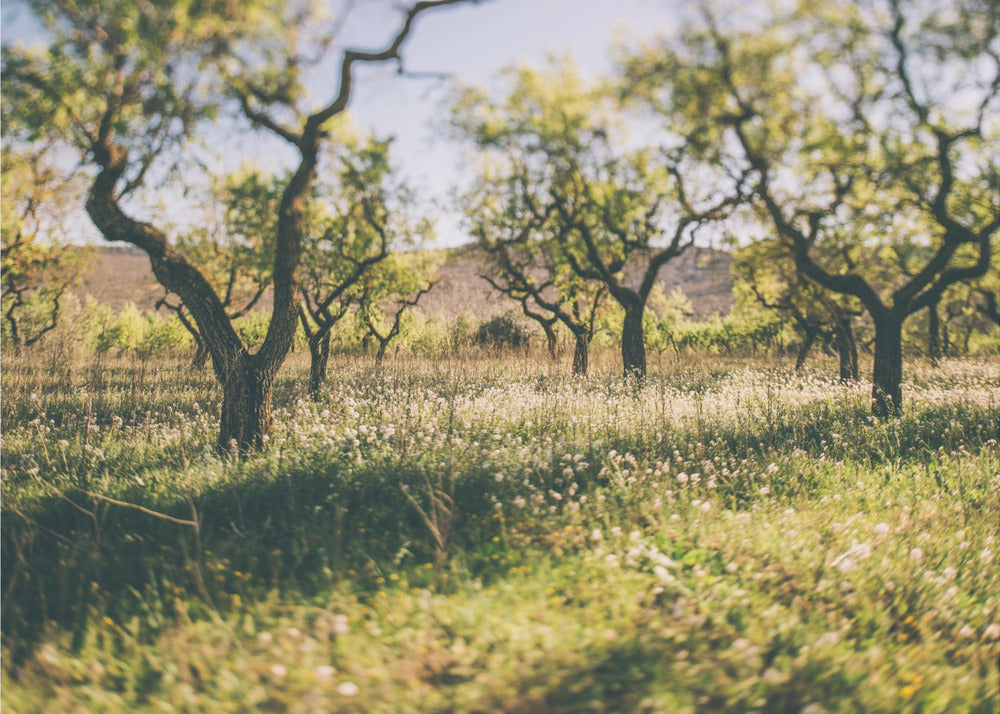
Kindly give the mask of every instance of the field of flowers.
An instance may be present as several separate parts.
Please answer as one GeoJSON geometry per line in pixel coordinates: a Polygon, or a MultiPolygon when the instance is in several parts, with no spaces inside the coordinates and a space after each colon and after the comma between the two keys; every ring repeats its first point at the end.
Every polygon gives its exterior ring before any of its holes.
{"type": "Polygon", "coordinates": [[[122,362],[76,371],[5,359],[2,446],[3,709],[10,712],[50,711],[663,712],[995,712],[1000,700],[1000,363],[968,360],[906,365],[905,416],[881,422],[868,417],[869,385],[837,383],[828,363],[797,374],[783,364],[711,358],[669,361],[640,385],[625,383],[609,368],[585,380],[524,360],[405,362],[379,369],[346,361],[331,367],[332,378],[318,402],[304,397],[302,365],[292,365],[277,388],[275,426],[265,450],[238,459],[214,452],[217,399],[211,376],[178,363],[122,362]]]}

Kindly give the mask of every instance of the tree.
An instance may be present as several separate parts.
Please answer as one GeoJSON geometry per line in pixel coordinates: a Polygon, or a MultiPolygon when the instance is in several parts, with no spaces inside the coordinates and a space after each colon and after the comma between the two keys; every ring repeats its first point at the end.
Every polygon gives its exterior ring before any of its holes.
{"type": "Polygon", "coordinates": [[[810,350],[817,340],[834,345],[839,358],[839,371],[841,382],[856,381],[859,375],[858,352],[852,321],[859,313],[850,301],[824,290],[807,280],[798,272],[793,258],[780,241],[762,240],[743,247],[736,251],[733,264],[734,288],[739,300],[752,302],[791,320],[800,336],[795,368],[799,370],[804,364],[810,350]]]}
{"type": "Polygon", "coordinates": [[[927,335],[927,354],[935,364],[940,357],[969,352],[972,334],[978,333],[988,335],[1000,325],[1000,312],[997,307],[1000,282],[1000,251],[993,251],[991,257],[991,267],[984,276],[975,281],[955,283],[942,293],[939,302],[928,304],[927,335]]]}
{"type": "Polygon", "coordinates": [[[580,278],[601,283],[624,310],[621,345],[625,376],[643,378],[647,369],[642,316],[661,267],[695,243],[698,231],[729,216],[742,197],[743,177],[735,175],[706,152],[695,151],[677,134],[675,144],[658,152],[646,149],[626,150],[623,132],[606,118],[611,112],[620,113],[621,107],[605,92],[586,87],[571,67],[563,66],[548,74],[523,69],[513,74],[514,86],[505,99],[496,103],[483,93],[467,90],[455,105],[455,123],[461,132],[500,165],[524,172],[522,200],[530,200],[534,214],[556,222],[555,234],[563,262],[580,278]]]}
{"type": "Polygon", "coordinates": [[[858,299],[873,320],[875,331],[872,410],[877,417],[898,414],[902,408],[902,325],[908,316],[933,304],[950,285],[982,276],[988,269],[1000,219],[996,146],[1000,58],[996,24],[986,3],[967,0],[940,11],[936,4],[902,0],[857,4],[845,0],[771,19],[765,28],[730,30],[713,17],[685,34],[683,41],[641,51],[625,63],[632,88],[652,104],[688,122],[693,133],[737,156],[755,175],[755,204],[764,222],[793,255],[799,273],[822,288],[858,299]]]}
{"type": "Polygon", "coordinates": [[[76,0],[31,0],[30,5],[46,27],[52,41],[41,54],[20,48],[3,48],[4,105],[18,108],[38,131],[64,138],[96,171],[85,206],[89,215],[106,240],[128,242],[148,254],[154,275],[166,289],[178,295],[190,312],[207,347],[223,393],[219,438],[221,449],[247,449],[261,444],[270,427],[273,380],[291,347],[298,322],[300,266],[305,228],[305,208],[330,120],[345,110],[351,95],[355,64],[400,60],[400,50],[421,13],[462,0],[422,0],[406,9],[399,30],[382,49],[371,51],[346,50],[339,54],[336,91],[325,104],[309,106],[304,77],[308,58],[331,58],[338,27],[323,22],[277,0],[237,3],[215,0],[201,3],[171,2],[142,4],[113,0],[98,4],[76,0]],[[274,300],[267,334],[256,352],[242,342],[214,289],[195,263],[174,246],[163,229],[133,217],[127,198],[145,184],[153,166],[177,159],[192,134],[218,111],[220,94],[233,97],[254,129],[281,140],[296,154],[296,164],[283,191],[276,219],[272,274],[274,300]],[[316,32],[306,39],[300,36],[305,28],[316,32]],[[210,92],[204,84],[216,80],[210,92]]]}
{"type": "MultiPolygon", "coordinates": [[[[206,223],[178,237],[177,246],[200,270],[213,287],[230,321],[245,317],[257,305],[271,283],[273,241],[277,211],[283,185],[257,169],[244,168],[216,182],[207,201],[209,208],[206,223]]],[[[192,362],[193,367],[202,367],[207,364],[210,355],[205,341],[182,300],[172,300],[168,291],[157,303],[157,308],[163,307],[174,313],[195,341],[196,349],[192,362]]]]}
{"type": "Polygon", "coordinates": [[[400,335],[404,317],[409,309],[417,306],[421,298],[433,288],[438,267],[436,254],[424,252],[394,253],[363,274],[352,291],[352,298],[357,306],[358,317],[367,330],[363,343],[366,347],[369,340],[374,339],[377,343],[375,362],[379,366],[383,361],[389,344],[400,335]]]}
{"type": "MultiPolygon", "coordinates": [[[[361,297],[354,289],[394,251],[409,250],[424,246],[429,239],[432,227],[429,221],[411,215],[414,198],[410,189],[393,177],[389,154],[391,140],[366,139],[342,141],[334,159],[338,165],[334,181],[328,183],[316,198],[303,270],[303,299],[299,317],[309,344],[311,361],[309,391],[315,397],[326,376],[332,329],[361,297]]],[[[389,297],[387,290],[378,290],[380,300],[389,297]]],[[[407,284],[402,292],[410,292],[407,284]]]]}
{"type": "Polygon", "coordinates": [[[23,150],[7,145],[0,156],[3,214],[0,229],[0,303],[8,337],[16,353],[37,342],[59,324],[61,300],[68,290],[79,282],[91,254],[87,248],[70,246],[64,242],[67,237],[66,219],[71,210],[65,197],[70,183],[48,158],[50,146],[42,144],[23,150]]]}
{"type": "Polygon", "coordinates": [[[520,303],[523,314],[538,323],[545,333],[550,357],[555,361],[557,341],[554,325],[559,322],[568,329],[574,340],[573,374],[586,375],[589,367],[589,346],[594,334],[596,314],[607,291],[603,284],[585,280],[574,272],[565,258],[559,240],[561,226],[553,210],[541,215],[530,193],[525,171],[514,171],[504,183],[487,174],[464,199],[470,228],[484,259],[482,276],[495,290],[520,303]]]}

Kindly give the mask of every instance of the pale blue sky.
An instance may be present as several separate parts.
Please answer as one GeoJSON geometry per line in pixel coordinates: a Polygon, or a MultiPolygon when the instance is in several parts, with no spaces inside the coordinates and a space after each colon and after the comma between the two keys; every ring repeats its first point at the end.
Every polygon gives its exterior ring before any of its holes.
{"type": "MultiPolygon", "coordinates": [[[[541,65],[549,55],[572,56],[585,74],[597,76],[612,69],[612,49],[616,41],[632,42],[677,27],[681,7],[693,5],[685,0],[489,0],[480,4],[447,8],[423,14],[403,50],[407,70],[448,73],[455,81],[486,85],[505,68],[519,62],[541,65]]],[[[363,66],[358,69],[350,109],[359,125],[383,135],[395,135],[395,160],[416,188],[427,198],[445,199],[449,188],[461,180],[460,150],[446,141],[449,82],[398,78],[393,65],[363,66]]],[[[397,27],[389,3],[378,0],[357,0],[343,36],[349,46],[378,48],[397,27]]],[[[225,166],[232,169],[241,156],[252,156],[264,164],[282,163],[283,148],[257,137],[233,137],[227,144],[225,166]]],[[[17,0],[4,0],[2,33],[4,44],[34,33],[17,0]]],[[[454,215],[442,215],[439,224],[440,242],[446,246],[464,242],[454,215]]],[[[321,94],[328,99],[333,93],[333,87],[321,94]]]]}
{"type": "MultiPolygon", "coordinates": [[[[576,60],[584,74],[600,75],[613,69],[612,50],[615,41],[648,38],[671,27],[679,3],[668,0],[496,0],[475,6],[452,8],[425,15],[404,50],[406,68],[415,71],[441,71],[451,73],[456,81],[486,85],[503,69],[518,62],[542,65],[550,55],[569,55],[576,60]]],[[[378,70],[367,68],[360,73],[351,108],[359,123],[380,133],[396,135],[397,155],[411,179],[429,194],[443,198],[450,187],[461,180],[461,151],[446,140],[448,84],[387,78],[385,68],[378,70]]],[[[454,216],[447,216],[438,224],[443,244],[463,242],[454,216]]]]}

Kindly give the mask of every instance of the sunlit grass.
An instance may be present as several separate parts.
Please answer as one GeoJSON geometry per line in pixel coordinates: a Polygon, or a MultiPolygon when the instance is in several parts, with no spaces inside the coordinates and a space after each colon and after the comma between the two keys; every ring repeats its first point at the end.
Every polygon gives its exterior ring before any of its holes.
{"type": "Polygon", "coordinates": [[[623,383],[610,364],[586,381],[526,360],[405,362],[376,371],[352,361],[337,365],[319,402],[306,399],[295,363],[278,388],[275,428],[264,451],[236,461],[214,452],[217,396],[209,373],[193,374],[182,364],[111,364],[100,373],[57,374],[5,362],[3,416],[3,704],[12,711],[53,708],[91,710],[153,707],[153,702],[199,710],[491,711],[989,711],[998,698],[1000,465],[1000,365],[972,360],[908,368],[905,417],[880,423],[868,417],[868,384],[842,385],[824,368],[797,375],[782,365],[691,359],[664,363],[641,388],[623,383]]]}

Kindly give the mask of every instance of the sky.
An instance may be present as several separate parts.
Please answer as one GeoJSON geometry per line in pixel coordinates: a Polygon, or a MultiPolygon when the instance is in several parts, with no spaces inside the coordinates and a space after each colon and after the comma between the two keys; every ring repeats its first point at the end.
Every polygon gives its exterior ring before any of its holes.
{"type": "MultiPolygon", "coordinates": [[[[461,182],[467,167],[463,169],[462,150],[447,140],[447,100],[454,82],[487,86],[504,68],[520,63],[543,65],[549,56],[571,56],[585,76],[597,77],[613,69],[612,51],[616,43],[648,39],[675,26],[681,0],[487,0],[478,4],[440,9],[422,14],[402,51],[407,72],[445,73],[450,80],[414,79],[396,76],[394,64],[360,66],[356,72],[353,96],[349,108],[358,125],[382,136],[393,135],[395,161],[412,186],[428,199],[444,203],[451,187],[461,182]]],[[[357,0],[342,35],[347,46],[368,49],[379,48],[398,29],[389,4],[380,0],[357,0]]],[[[223,142],[222,168],[233,168],[248,155],[264,163],[281,162],[282,148],[254,137],[237,135],[223,142]]],[[[18,0],[3,0],[1,29],[3,44],[35,36],[39,32],[18,0]]],[[[439,245],[454,246],[466,241],[454,212],[439,206],[439,245]]],[[[335,87],[319,94],[332,98],[335,87]]]]}
{"type": "MultiPolygon", "coordinates": [[[[402,53],[407,71],[448,72],[455,82],[487,86],[504,68],[520,63],[543,65],[550,56],[571,56],[586,76],[599,76],[613,70],[613,46],[618,42],[649,38],[670,28],[671,0],[495,0],[474,6],[450,8],[423,16],[402,53]]],[[[394,146],[411,180],[428,193],[444,201],[450,188],[463,179],[462,150],[447,140],[448,102],[450,83],[387,78],[384,69],[361,71],[351,109],[360,123],[383,135],[395,135],[394,146]]],[[[468,240],[458,226],[458,215],[448,215],[439,220],[439,235],[443,244],[451,245],[468,240]]]]}

